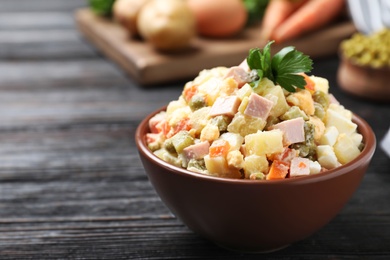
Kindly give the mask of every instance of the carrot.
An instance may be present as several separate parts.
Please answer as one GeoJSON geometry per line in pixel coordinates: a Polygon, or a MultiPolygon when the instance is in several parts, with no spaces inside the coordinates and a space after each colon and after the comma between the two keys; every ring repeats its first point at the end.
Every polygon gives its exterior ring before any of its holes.
{"type": "Polygon", "coordinates": [[[309,90],[312,95],[315,91],[315,82],[306,74],[305,73],[301,73],[301,74],[304,78],[306,82],[305,89],[309,90]]]}
{"type": "Polygon", "coordinates": [[[192,85],[184,89],[183,93],[184,99],[188,102],[190,101],[192,97],[196,94],[198,90],[197,91],[197,87],[196,85],[192,85]]]}
{"type": "Polygon", "coordinates": [[[310,0],[304,5],[295,12],[287,19],[279,27],[275,29],[271,35],[271,39],[275,40],[278,43],[288,40],[301,35],[305,33],[321,27],[328,23],[341,13],[344,7],[345,1],[343,0],[310,0]]]}
{"type": "Polygon", "coordinates": [[[230,147],[230,145],[228,141],[221,139],[214,141],[209,148],[209,153],[210,157],[224,156],[225,157],[229,151],[230,147]]]}
{"type": "Polygon", "coordinates": [[[165,136],[168,138],[172,137],[173,136],[179,132],[183,130],[185,130],[189,131],[191,128],[190,121],[189,123],[189,118],[183,118],[175,125],[172,128],[167,122],[164,126],[163,130],[164,132],[168,130],[168,131],[165,136]]]}
{"type": "Polygon", "coordinates": [[[292,1],[290,0],[271,0],[268,5],[265,11],[262,23],[261,35],[263,39],[270,39],[272,32],[290,16],[305,0],[292,1]]]}
{"type": "Polygon", "coordinates": [[[269,172],[266,176],[266,179],[269,180],[283,179],[286,178],[287,174],[288,174],[289,166],[285,163],[281,161],[276,160],[272,162],[269,172]]]}

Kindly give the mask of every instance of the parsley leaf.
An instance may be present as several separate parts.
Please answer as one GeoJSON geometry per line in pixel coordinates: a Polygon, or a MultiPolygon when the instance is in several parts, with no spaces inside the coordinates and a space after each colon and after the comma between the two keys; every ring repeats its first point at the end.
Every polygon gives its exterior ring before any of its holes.
{"type": "Polygon", "coordinates": [[[304,77],[298,73],[310,72],[312,68],[313,63],[309,56],[303,54],[303,53],[296,50],[293,46],[286,47],[281,50],[272,57],[271,56],[271,45],[274,41],[270,41],[262,50],[258,48],[251,49],[247,58],[247,62],[250,69],[257,71],[258,79],[251,85],[257,85],[260,80],[264,77],[266,77],[270,80],[291,92],[295,92],[296,88],[304,89],[306,83],[304,77]]]}

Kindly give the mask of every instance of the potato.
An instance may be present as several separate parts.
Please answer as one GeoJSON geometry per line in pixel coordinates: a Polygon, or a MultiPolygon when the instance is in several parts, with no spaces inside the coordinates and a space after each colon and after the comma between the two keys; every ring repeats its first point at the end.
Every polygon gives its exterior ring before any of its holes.
{"type": "Polygon", "coordinates": [[[276,153],[280,153],[284,150],[283,145],[283,132],[278,129],[267,131],[258,131],[257,133],[251,134],[245,136],[245,147],[246,151],[250,154],[261,155],[268,155],[276,153]]]}
{"type": "Polygon", "coordinates": [[[270,113],[271,116],[279,117],[288,111],[289,107],[286,100],[282,89],[281,86],[277,85],[275,86],[266,88],[263,92],[263,96],[268,99],[274,102],[274,105],[270,113]]]}
{"type": "Polygon", "coordinates": [[[179,0],[150,0],[140,11],[137,21],[137,27],[141,37],[153,45],[156,49],[166,51],[171,51],[185,48],[185,47],[189,46],[191,40],[196,34],[195,18],[185,1],[179,0]]]}
{"type": "Polygon", "coordinates": [[[137,21],[138,15],[141,9],[149,0],[116,0],[113,6],[113,16],[116,21],[120,24],[127,29],[132,36],[138,36],[137,21]]]}
{"type": "Polygon", "coordinates": [[[245,178],[249,178],[251,174],[261,173],[266,174],[264,173],[268,173],[269,165],[268,161],[265,155],[257,155],[253,154],[246,157],[245,156],[244,166],[245,178]]]}

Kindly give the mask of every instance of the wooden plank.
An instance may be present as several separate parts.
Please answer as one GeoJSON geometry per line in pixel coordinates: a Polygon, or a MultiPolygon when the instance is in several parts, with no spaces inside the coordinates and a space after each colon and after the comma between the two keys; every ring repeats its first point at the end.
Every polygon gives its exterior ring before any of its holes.
{"type": "MultiPolygon", "coordinates": [[[[169,54],[158,52],[141,40],[131,39],[124,28],[106,18],[95,15],[87,8],[78,10],[75,14],[76,21],[81,32],[106,55],[117,63],[136,80],[144,85],[159,83],[192,78],[201,70],[218,66],[232,66],[240,63],[246,56],[250,48],[261,47],[267,42],[260,38],[259,27],[247,28],[236,38],[217,40],[197,37],[190,49],[181,53],[169,54]]],[[[276,51],[287,45],[293,45],[299,50],[313,57],[321,57],[336,53],[340,41],[351,35],[356,29],[350,21],[342,23],[338,23],[282,45],[274,45],[272,51],[276,51]]]]}

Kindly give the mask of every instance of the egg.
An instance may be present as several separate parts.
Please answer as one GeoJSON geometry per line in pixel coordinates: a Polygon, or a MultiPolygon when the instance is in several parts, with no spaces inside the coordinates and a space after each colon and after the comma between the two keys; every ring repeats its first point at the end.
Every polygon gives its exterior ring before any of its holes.
{"type": "Polygon", "coordinates": [[[186,0],[195,17],[197,25],[197,31],[199,35],[210,37],[229,37],[234,35],[241,31],[245,25],[247,20],[247,12],[242,0],[186,0]]]}

